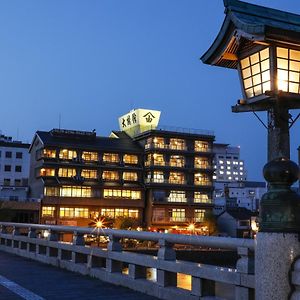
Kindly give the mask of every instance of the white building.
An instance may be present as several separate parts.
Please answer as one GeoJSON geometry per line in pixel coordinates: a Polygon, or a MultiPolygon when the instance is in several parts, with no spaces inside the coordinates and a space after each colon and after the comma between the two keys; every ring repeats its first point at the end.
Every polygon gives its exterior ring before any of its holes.
{"type": "Polygon", "coordinates": [[[214,166],[214,174],[213,178],[215,182],[233,182],[246,181],[247,175],[244,165],[244,161],[240,159],[240,147],[237,146],[233,147],[228,144],[214,143],[213,148],[214,158],[213,162],[214,166]]]}
{"type": "Polygon", "coordinates": [[[28,186],[29,169],[30,159],[28,151],[30,145],[19,141],[13,141],[12,138],[1,134],[0,137],[0,201],[14,200],[19,201],[23,201],[27,200],[28,186]]]}

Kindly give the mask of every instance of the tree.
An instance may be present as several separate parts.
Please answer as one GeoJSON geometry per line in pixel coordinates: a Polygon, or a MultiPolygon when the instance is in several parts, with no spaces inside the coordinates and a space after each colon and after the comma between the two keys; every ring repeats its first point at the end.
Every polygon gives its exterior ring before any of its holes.
{"type": "Polygon", "coordinates": [[[218,230],[217,225],[217,219],[215,215],[213,214],[212,210],[208,210],[205,212],[204,219],[204,226],[207,226],[208,228],[208,233],[209,235],[213,235],[217,234],[218,230]]]}

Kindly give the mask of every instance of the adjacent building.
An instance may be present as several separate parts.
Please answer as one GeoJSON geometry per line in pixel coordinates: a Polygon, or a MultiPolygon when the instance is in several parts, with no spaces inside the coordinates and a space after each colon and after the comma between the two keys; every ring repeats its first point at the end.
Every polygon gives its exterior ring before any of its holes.
{"type": "Polygon", "coordinates": [[[10,137],[1,134],[0,137],[0,201],[26,201],[28,194],[28,185],[29,169],[30,159],[28,151],[30,145],[19,141],[15,141],[10,137]]]}
{"type": "Polygon", "coordinates": [[[213,173],[212,161],[214,136],[212,132],[204,131],[188,131],[181,129],[169,129],[157,127],[160,115],[158,111],[139,109],[130,112],[119,119],[120,131],[113,131],[109,137],[98,137],[95,132],[89,132],[55,129],[48,132],[42,131],[37,131],[30,147],[31,166],[29,183],[32,199],[40,199],[42,204],[41,213],[41,223],[86,226],[95,218],[115,219],[119,217],[129,217],[137,220],[138,225],[146,226],[151,230],[172,230],[177,231],[186,230],[190,223],[200,232],[205,234],[204,218],[207,211],[211,212],[213,207],[212,201],[213,185],[212,179],[213,173]]]}

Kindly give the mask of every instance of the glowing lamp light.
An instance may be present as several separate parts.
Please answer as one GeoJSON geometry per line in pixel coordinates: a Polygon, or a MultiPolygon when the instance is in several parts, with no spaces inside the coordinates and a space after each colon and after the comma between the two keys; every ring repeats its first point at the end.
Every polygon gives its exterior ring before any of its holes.
{"type": "Polygon", "coordinates": [[[98,228],[102,228],[103,226],[103,222],[104,221],[100,220],[96,222],[96,227],[98,228]]]}

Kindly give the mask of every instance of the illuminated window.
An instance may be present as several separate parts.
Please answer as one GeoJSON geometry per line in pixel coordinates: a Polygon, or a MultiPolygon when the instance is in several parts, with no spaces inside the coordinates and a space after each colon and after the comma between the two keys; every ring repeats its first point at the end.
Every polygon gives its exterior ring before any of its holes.
{"type": "Polygon", "coordinates": [[[197,185],[211,185],[211,182],[207,174],[203,173],[195,173],[194,178],[194,184],[197,185]]]}
{"type": "Polygon", "coordinates": [[[104,180],[110,181],[114,181],[119,180],[119,173],[116,171],[103,171],[102,178],[104,180]]]}
{"type": "Polygon", "coordinates": [[[184,156],[176,155],[171,155],[170,158],[170,166],[175,167],[184,167],[185,165],[185,160],[184,156]]]}
{"type": "Polygon", "coordinates": [[[156,165],[163,166],[165,165],[164,156],[161,154],[154,153],[153,156],[153,164],[156,165]]]}
{"type": "Polygon", "coordinates": [[[55,209],[55,207],[49,206],[43,206],[42,209],[42,217],[46,216],[50,217],[54,217],[55,209]]]}
{"type": "Polygon", "coordinates": [[[204,221],[205,211],[206,210],[196,209],[194,211],[194,218],[195,222],[202,222],[204,221]]]}
{"type": "Polygon", "coordinates": [[[58,172],[58,176],[61,177],[72,177],[76,176],[76,169],[70,168],[59,168],[58,172]]]}
{"type": "Polygon", "coordinates": [[[116,219],[118,217],[128,217],[128,209],[116,208],[115,211],[115,215],[116,219]]]}
{"type": "Polygon", "coordinates": [[[77,186],[62,186],[60,189],[60,196],[63,197],[92,197],[92,192],[91,187],[77,186]]]}
{"type": "Polygon", "coordinates": [[[86,161],[96,161],[94,162],[98,161],[99,157],[98,158],[98,154],[97,152],[93,152],[83,151],[82,154],[82,159],[86,161]]]}
{"type": "Polygon", "coordinates": [[[194,203],[211,203],[211,200],[208,193],[202,192],[194,192],[194,203]]]}
{"type": "Polygon", "coordinates": [[[51,187],[45,186],[44,189],[44,195],[47,196],[59,196],[59,188],[57,187],[51,187]]]}
{"type": "Polygon", "coordinates": [[[103,197],[106,198],[126,198],[130,199],[137,200],[141,199],[141,191],[132,190],[128,190],[110,189],[104,189],[103,193],[103,197]]]}
{"type": "Polygon", "coordinates": [[[43,149],[43,157],[46,158],[56,158],[56,150],[50,149],[43,149]]]}
{"type": "Polygon", "coordinates": [[[41,168],[39,172],[39,176],[55,176],[55,169],[53,168],[41,168]]]}
{"type": "Polygon", "coordinates": [[[119,163],[119,155],[114,153],[104,153],[103,156],[103,162],[110,163],[119,163]]]}
{"type": "Polygon", "coordinates": [[[158,183],[163,183],[164,181],[164,173],[160,171],[154,171],[153,174],[153,182],[158,183]]]}
{"type": "Polygon", "coordinates": [[[97,179],[97,170],[85,169],[84,168],[81,172],[81,176],[85,178],[92,179],[97,179]]]}
{"type": "Polygon", "coordinates": [[[89,213],[88,208],[77,208],[61,207],[59,213],[60,217],[63,218],[89,218],[89,213]]]}
{"type": "Polygon", "coordinates": [[[194,148],[195,151],[198,152],[206,152],[210,151],[209,144],[208,142],[204,141],[195,141],[194,148]]]}
{"type": "Polygon", "coordinates": [[[101,209],[101,215],[105,217],[112,218],[116,217],[115,216],[115,210],[113,209],[108,208],[105,208],[101,209]]]}
{"type": "Polygon", "coordinates": [[[169,145],[170,149],[181,150],[186,150],[185,141],[186,140],[175,138],[170,138],[170,140],[169,145]]]}
{"type": "Polygon", "coordinates": [[[195,157],[194,162],[194,167],[196,168],[200,168],[205,169],[209,167],[209,162],[207,158],[199,157],[195,157]]]}
{"type": "Polygon", "coordinates": [[[136,181],[138,180],[138,176],[136,172],[123,172],[123,180],[126,181],[136,181]]]}
{"type": "Polygon", "coordinates": [[[230,161],[226,161],[227,165],[230,165],[232,163],[230,161]]]}
{"type": "Polygon", "coordinates": [[[185,213],[185,209],[174,209],[176,208],[169,210],[169,215],[171,223],[172,222],[185,222],[186,220],[185,213]]]}
{"type": "Polygon", "coordinates": [[[128,216],[131,218],[138,218],[139,217],[139,213],[137,209],[129,209],[128,212],[128,216]]]}
{"type": "Polygon", "coordinates": [[[296,93],[300,93],[299,89],[300,77],[300,51],[295,50],[291,49],[276,47],[277,59],[277,78],[278,90],[286,92],[296,93]]]}
{"type": "Polygon", "coordinates": [[[244,165],[243,164],[242,160],[241,162],[239,162],[240,165],[244,165]]]}
{"type": "Polygon", "coordinates": [[[242,75],[245,91],[247,98],[249,98],[260,95],[271,89],[270,84],[270,69],[269,48],[260,51],[252,55],[241,60],[241,67],[242,75]]]}
{"type": "Polygon", "coordinates": [[[76,151],[73,150],[63,149],[61,150],[60,150],[59,154],[59,158],[62,159],[69,159],[67,160],[73,159],[77,157],[77,155],[76,151]]]}
{"type": "Polygon", "coordinates": [[[219,164],[223,164],[225,162],[223,160],[219,160],[219,164]]]}
{"type": "MultiPolygon", "coordinates": [[[[165,148],[165,145],[164,138],[160,137],[154,137],[153,140],[153,146],[156,148],[165,148]]],[[[151,144],[151,139],[149,141],[151,144]]]]}
{"type": "Polygon", "coordinates": [[[184,173],[178,172],[170,172],[169,179],[169,183],[176,184],[185,184],[185,177],[184,173]]]}
{"type": "Polygon", "coordinates": [[[167,198],[168,200],[168,202],[185,202],[183,203],[187,202],[186,193],[185,191],[170,191],[169,197],[167,198]]]}
{"type": "Polygon", "coordinates": [[[224,171],[219,171],[219,172],[222,176],[224,173],[224,171]]]}
{"type": "Polygon", "coordinates": [[[136,155],[125,154],[123,157],[123,160],[125,164],[138,164],[138,156],[136,155]]]}

